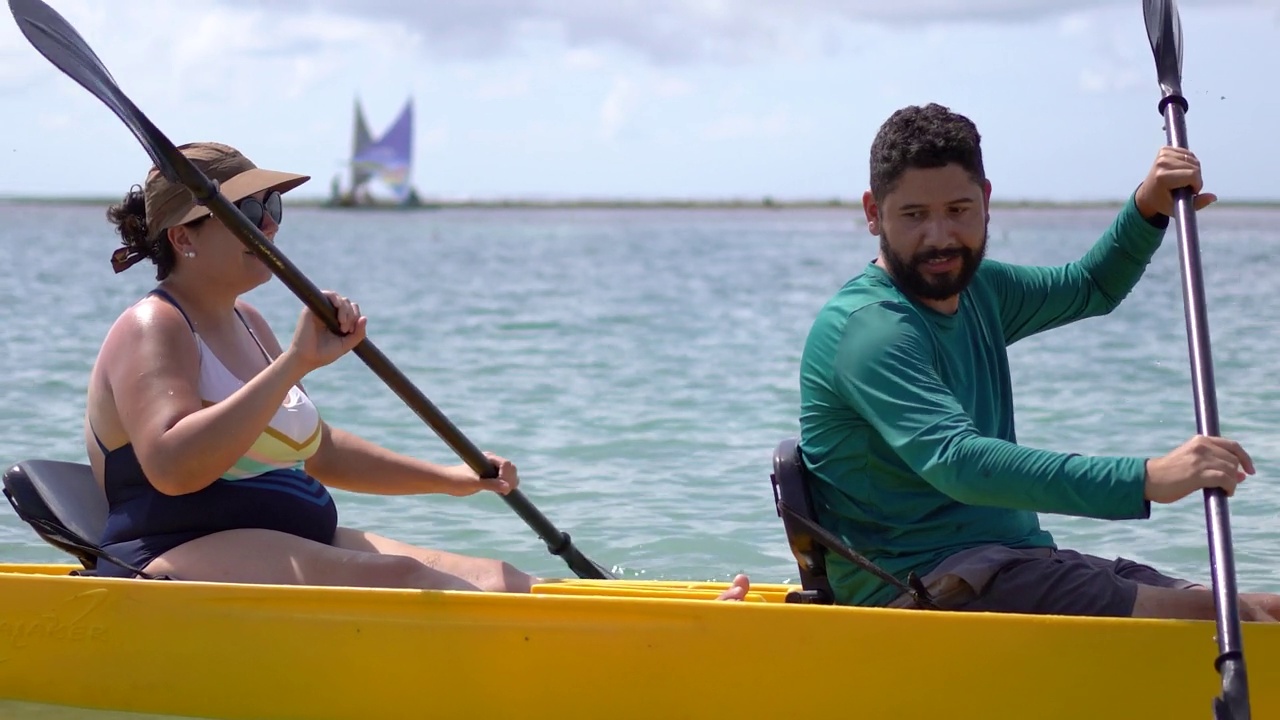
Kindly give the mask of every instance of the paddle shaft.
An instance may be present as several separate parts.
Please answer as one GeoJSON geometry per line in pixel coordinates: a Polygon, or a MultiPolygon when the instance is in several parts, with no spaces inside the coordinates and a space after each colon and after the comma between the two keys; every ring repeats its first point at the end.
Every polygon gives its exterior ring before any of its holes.
{"type": "MultiPolygon", "coordinates": [[[[196,170],[198,177],[183,178],[189,188],[200,187],[201,179],[209,186],[195,195],[212,213],[244,240],[246,245],[335,333],[341,333],[336,313],[324,293],[254,227],[227,198],[214,190],[214,184],[196,170]]],[[[372,371],[449,445],[462,460],[482,477],[497,477],[497,468],[367,337],[352,350],[372,371]]],[[[612,579],[605,571],[587,558],[573,545],[569,535],[559,530],[516,488],[502,498],[543,540],[552,554],[559,556],[583,579],[612,579]]],[[[186,163],[174,163],[183,176],[186,163]]]]}
{"type": "MultiPolygon", "coordinates": [[[[1209,533],[1210,564],[1215,601],[1219,655],[1214,664],[1222,676],[1224,699],[1227,707],[1218,710],[1229,709],[1232,720],[1246,720],[1249,716],[1247,679],[1244,660],[1227,496],[1219,487],[1204,490],[1205,515],[1209,533]]],[[[1193,190],[1188,187],[1175,192],[1175,217],[1178,234],[1186,326],[1192,378],[1192,387],[1198,433],[1207,436],[1220,436],[1219,420],[1195,211],[1193,190]]],[[[1167,95],[1161,101],[1168,145],[1184,149],[1188,148],[1185,120],[1186,100],[1180,95],[1167,95]]]]}
{"type": "MultiPolygon", "coordinates": [[[[217,183],[205,176],[147,117],[119,87],[105,66],[71,24],[42,0],[9,0],[10,9],[24,36],[52,64],[104,103],[132,132],[167,180],[183,185],[269,267],[333,332],[341,332],[334,309],[320,290],[273,245],[218,189],[217,183]]],[[[352,350],[473,469],[484,478],[496,477],[497,469],[367,338],[352,350]]],[[[568,534],[559,531],[516,489],[502,497],[541,538],[552,553],[562,558],[580,577],[588,579],[612,579],[612,575],[577,551],[568,534]]]]}

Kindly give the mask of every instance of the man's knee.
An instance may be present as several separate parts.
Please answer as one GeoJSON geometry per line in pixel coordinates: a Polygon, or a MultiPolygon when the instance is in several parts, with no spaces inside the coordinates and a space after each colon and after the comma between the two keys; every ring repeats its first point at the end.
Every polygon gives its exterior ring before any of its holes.
{"type": "Polygon", "coordinates": [[[1215,615],[1213,595],[1199,590],[1168,588],[1139,584],[1132,613],[1133,617],[1148,618],[1192,619],[1196,620],[1213,619],[1215,615]]]}
{"type": "MultiPolygon", "coordinates": [[[[1200,620],[1212,620],[1216,618],[1215,596],[1208,588],[1200,587],[1184,589],[1139,585],[1132,615],[1135,617],[1200,620]]],[[[1238,606],[1241,619],[1245,621],[1268,622],[1276,621],[1273,617],[1262,609],[1240,598],[1238,606]]]]}

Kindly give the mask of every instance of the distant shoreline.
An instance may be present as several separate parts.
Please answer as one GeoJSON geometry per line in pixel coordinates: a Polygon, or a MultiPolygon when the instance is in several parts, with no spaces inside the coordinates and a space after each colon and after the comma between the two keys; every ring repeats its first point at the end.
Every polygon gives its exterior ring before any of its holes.
{"type": "MultiPolygon", "coordinates": [[[[794,200],[760,199],[681,199],[677,198],[629,199],[530,199],[424,200],[421,206],[404,208],[392,206],[330,208],[326,199],[306,197],[291,199],[289,204],[295,207],[321,208],[354,212],[374,210],[407,212],[458,209],[655,209],[706,209],[710,210],[761,209],[779,210],[796,209],[861,209],[861,199],[794,200]]],[[[1123,200],[1065,201],[1026,200],[992,201],[992,209],[1072,210],[1087,209],[1113,209],[1122,206],[1123,200]]],[[[114,197],[98,197],[0,196],[0,205],[94,206],[105,207],[120,200],[114,197]]],[[[1280,209],[1280,200],[1223,200],[1218,201],[1213,207],[1255,209],[1280,209]]]]}

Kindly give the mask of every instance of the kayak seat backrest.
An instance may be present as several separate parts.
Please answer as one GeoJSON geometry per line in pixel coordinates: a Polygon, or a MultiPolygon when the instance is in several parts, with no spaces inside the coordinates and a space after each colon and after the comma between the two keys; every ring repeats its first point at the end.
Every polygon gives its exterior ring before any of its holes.
{"type": "Polygon", "coordinates": [[[787,438],[776,447],[773,458],[773,472],[771,476],[777,512],[782,519],[789,546],[798,566],[802,590],[789,593],[786,602],[813,604],[832,604],[833,594],[827,578],[824,547],[818,542],[811,530],[791,516],[790,511],[814,523],[818,523],[810,488],[811,475],[804,463],[796,438],[787,438]]]}
{"type": "Polygon", "coordinates": [[[98,541],[104,530],[108,512],[105,495],[94,479],[90,465],[71,462],[33,459],[17,463],[5,472],[2,479],[3,492],[21,519],[29,524],[44,541],[76,557],[86,570],[95,570],[97,559],[92,551],[98,549],[98,541]]]}

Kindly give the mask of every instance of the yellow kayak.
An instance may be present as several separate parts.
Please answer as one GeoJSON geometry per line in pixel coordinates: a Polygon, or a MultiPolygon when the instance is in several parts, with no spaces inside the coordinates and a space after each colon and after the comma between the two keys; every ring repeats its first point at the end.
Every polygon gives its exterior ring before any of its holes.
{"type": "MultiPolygon", "coordinates": [[[[1214,622],[1065,617],[832,606],[806,482],[793,438],[776,448],[771,483],[800,575],[800,585],[754,584],[745,602],[716,602],[728,583],[572,580],[537,585],[531,594],[262,585],[97,577],[93,542],[106,518],[105,502],[86,465],[37,460],[12,465],[1,478],[5,496],[39,536],[80,560],[80,565],[0,565],[0,700],[191,717],[272,720],[393,720],[399,718],[787,718],[791,717],[1088,719],[1207,718],[1221,689],[1214,622]]],[[[1280,625],[1245,625],[1243,637],[1253,718],[1280,718],[1280,625]]]]}
{"type": "MultiPolygon", "coordinates": [[[[721,718],[827,716],[870,718],[1200,718],[1210,717],[1210,701],[1220,690],[1213,622],[1023,616],[838,607],[783,602],[792,585],[756,585],[745,603],[713,601],[726,584],[574,580],[540,586],[530,595],[249,585],[71,576],[74,565],[0,565],[0,698],[80,707],[213,718],[347,720],[441,717],[512,718],[721,718]]],[[[1244,631],[1254,718],[1280,717],[1280,627],[1247,624],[1244,631]]]]}

